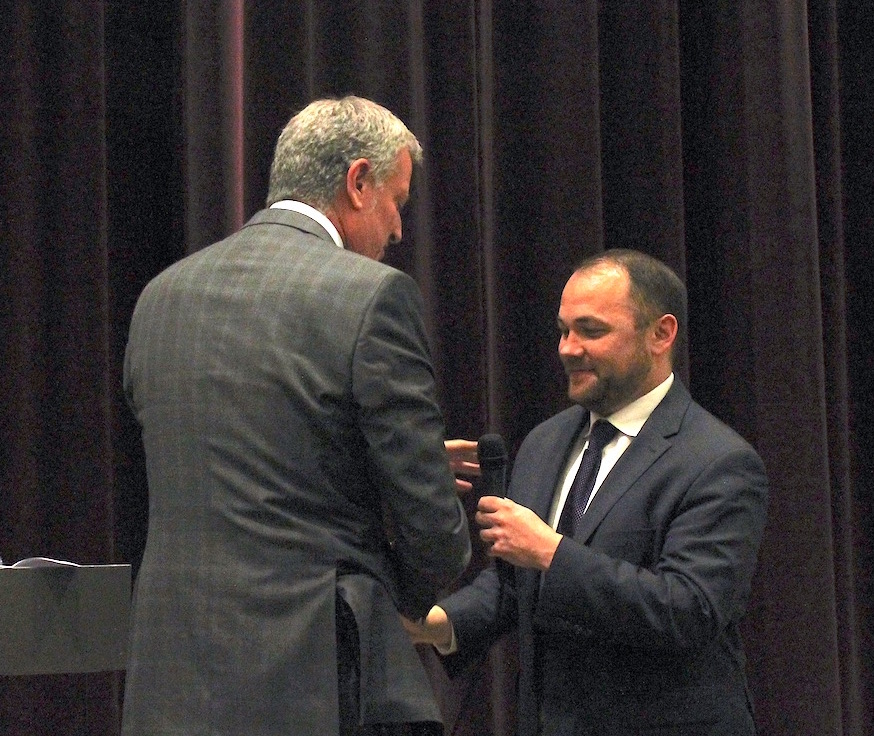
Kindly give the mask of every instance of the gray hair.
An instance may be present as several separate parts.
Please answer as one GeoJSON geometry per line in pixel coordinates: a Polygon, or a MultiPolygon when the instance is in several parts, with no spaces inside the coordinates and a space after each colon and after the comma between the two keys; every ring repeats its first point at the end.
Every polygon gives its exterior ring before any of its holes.
{"type": "Polygon", "coordinates": [[[292,199],[304,202],[322,211],[329,208],[343,184],[351,162],[364,157],[370,161],[375,182],[379,185],[393,173],[397,157],[401,149],[408,148],[414,164],[422,161],[422,149],[418,141],[401,120],[388,110],[374,102],[360,97],[347,96],[340,99],[323,99],[312,102],[292,118],[279,136],[271,169],[267,206],[284,199],[292,199]]]}

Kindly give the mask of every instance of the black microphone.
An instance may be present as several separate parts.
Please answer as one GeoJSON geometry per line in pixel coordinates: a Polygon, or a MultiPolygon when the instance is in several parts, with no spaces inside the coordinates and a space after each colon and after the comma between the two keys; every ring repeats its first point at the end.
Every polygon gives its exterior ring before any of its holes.
{"type": "Polygon", "coordinates": [[[506,473],[507,453],[504,439],[498,434],[485,434],[478,441],[477,448],[478,460],[480,467],[480,478],[483,495],[487,495],[503,497],[506,495],[506,473]]]}
{"type": "MultiPolygon", "coordinates": [[[[480,468],[480,478],[483,491],[482,495],[505,497],[506,493],[506,475],[507,453],[504,439],[498,434],[485,434],[478,440],[477,451],[480,468]]],[[[498,609],[503,608],[506,587],[512,571],[511,566],[502,559],[495,559],[495,567],[499,581],[498,604],[498,609]]]]}

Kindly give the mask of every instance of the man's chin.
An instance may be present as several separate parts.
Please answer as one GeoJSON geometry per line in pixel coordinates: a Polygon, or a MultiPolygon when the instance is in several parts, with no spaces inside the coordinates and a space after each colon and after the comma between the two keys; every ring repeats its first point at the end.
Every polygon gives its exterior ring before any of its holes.
{"type": "Polygon", "coordinates": [[[596,378],[591,381],[580,381],[570,380],[568,388],[568,396],[570,400],[587,408],[597,401],[601,394],[597,380],[596,378]]]}
{"type": "Polygon", "coordinates": [[[568,381],[569,391],[583,392],[593,390],[599,382],[599,378],[593,371],[587,370],[577,370],[568,374],[568,381]]]}

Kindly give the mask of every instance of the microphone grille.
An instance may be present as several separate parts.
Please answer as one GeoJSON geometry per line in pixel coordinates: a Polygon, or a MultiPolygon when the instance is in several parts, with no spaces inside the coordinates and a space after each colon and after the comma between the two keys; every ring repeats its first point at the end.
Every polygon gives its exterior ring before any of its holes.
{"type": "Polygon", "coordinates": [[[500,434],[485,434],[478,440],[477,449],[478,457],[480,464],[492,464],[506,462],[507,456],[506,446],[504,440],[500,434]]]}

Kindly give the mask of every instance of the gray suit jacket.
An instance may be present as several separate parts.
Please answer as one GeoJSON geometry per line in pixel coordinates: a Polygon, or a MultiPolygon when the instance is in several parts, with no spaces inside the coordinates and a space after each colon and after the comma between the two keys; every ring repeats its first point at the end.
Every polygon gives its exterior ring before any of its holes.
{"type": "MultiPolygon", "coordinates": [[[[494,568],[487,569],[473,583],[441,603],[455,626],[460,653],[446,662],[452,672],[459,669],[514,624],[518,626],[521,668],[518,699],[519,735],[534,736],[542,719],[545,734],[619,736],[646,734],[749,736],[754,730],[738,625],[744,613],[766,516],[767,481],[761,459],[742,438],[696,404],[677,380],[601,485],[574,538],[562,539],[549,570],[543,574],[515,568],[502,589],[494,568]]],[[[575,438],[588,421],[587,412],[574,406],[536,427],[526,438],[515,459],[509,495],[545,519],[575,438]]]]}
{"type": "Polygon", "coordinates": [[[438,592],[463,570],[471,554],[466,520],[445,455],[444,431],[422,319],[422,299],[412,279],[397,270],[336,247],[322,227],[307,217],[284,210],[263,210],[234,235],[176,263],[150,282],[140,297],[132,320],[125,362],[125,391],[142,427],[150,493],[148,541],[136,586],[123,722],[123,734],[332,735],[338,731],[336,626],[339,601],[351,608],[359,627],[362,722],[440,720],[426,675],[397,615],[398,609],[413,617],[425,614],[438,592]]]}

